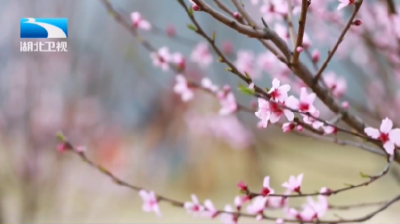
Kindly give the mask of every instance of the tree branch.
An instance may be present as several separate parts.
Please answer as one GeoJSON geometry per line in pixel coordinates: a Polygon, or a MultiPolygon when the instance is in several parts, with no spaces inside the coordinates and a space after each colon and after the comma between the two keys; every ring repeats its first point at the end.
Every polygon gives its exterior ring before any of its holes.
{"type": "MultiPolygon", "coordinates": [[[[307,15],[307,10],[310,2],[307,0],[302,0],[301,13],[299,20],[299,24],[297,37],[296,44],[293,51],[294,51],[293,56],[291,63],[293,64],[297,64],[299,60],[300,52],[296,51],[298,47],[302,47],[304,32],[305,32],[305,28],[307,15]]],[[[290,1],[292,0],[287,0],[290,1]]]]}
{"type": "Polygon", "coordinates": [[[316,74],[311,85],[311,88],[317,84],[319,80],[330,61],[334,55],[340,44],[343,40],[347,32],[350,28],[363,2],[363,0],[359,0],[355,3],[355,7],[353,12],[351,16],[346,25],[342,31],[334,46],[332,50],[330,50],[327,58],[322,65],[316,74]]]}

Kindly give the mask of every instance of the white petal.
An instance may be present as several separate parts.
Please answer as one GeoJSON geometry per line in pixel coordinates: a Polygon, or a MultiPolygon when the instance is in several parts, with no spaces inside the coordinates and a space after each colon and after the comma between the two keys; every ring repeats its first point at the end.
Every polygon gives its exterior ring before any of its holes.
{"type": "Polygon", "coordinates": [[[380,131],[383,133],[389,133],[393,126],[393,122],[388,118],[384,118],[386,119],[382,120],[382,122],[380,126],[380,131]]]}
{"type": "Polygon", "coordinates": [[[364,129],[364,131],[368,136],[373,138],[376,139],[380,136],[380,134],[379,130],[376,129],[371,127],[368,127],[364,129]]]}

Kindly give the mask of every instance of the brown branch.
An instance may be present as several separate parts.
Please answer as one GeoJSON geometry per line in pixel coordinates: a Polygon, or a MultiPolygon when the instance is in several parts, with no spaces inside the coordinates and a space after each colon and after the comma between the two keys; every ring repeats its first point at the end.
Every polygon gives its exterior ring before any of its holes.
{"type": "Polygon", "coordinates": [[[394,1],[395,0],[385,0],[387,1],[388,9],[389,13],[392,14],[397,14],[396,5],[394,1]]]}
{"type": "MultiPolygon", "coordinates": [[[[307,10],[310,3],[308,0],[302,0],[301,13],[299,20],[299,24],[297,37],[296,44],[294,47],[294,51],[293,56],[291,63],[293,64],[297,64],[299,60],[300,52],[296,51],[298,47],[302,47],[303,42],[303,38],[305,30],[306,21],[307,15],[307,10]]],[[[288,0],[290,1],[292,0],[288,0]]]]}
{"type": "Polygon", "coordinates": [[[288,14],[286,15],[286,19],[287,21],[289,34],[291,41],[293,48],[294,46],[294,52],[296,49],[296,35],[294,30],[293,19],[293,15],[292,10],[293,12],[293,7],[292,0],[286,0],[288,8],[288,14]]]}
{"type": "MultiPolygon", "coordinates": [[[[248,15],[245,10],[241,10],[242,6],[239,5],[238,11],[249,24],[250,25],[245,25],[238,23],[238,22],[227,17],[215,10],[208,4],[201,0],[193,0],[201,9],[201,10],[206,12],[219,21],[237,31],[250,37],[260,39],[270,40],[274,42],[278,42],[282,45],[286,46],[287,52],[283,52],[285,59],[278,52],[275,48],[268,43],[263,43],[264,47],[265,46],[273,53],[283,62],[288,59],[287,58],[291,57],[291,53],[286,44],[275,32],[271,30],[267,30],[254,27],[256,24],[252,22],[247,21],[248,15]]],[[[286,48],[281,48],[284,49],[286,48]]]]}
{"type": "Polygon", "coordinates": [[[342,31],[334,46],[332,50],[329,51],[327,59],[324,62],[316,74],[312,82],[311,87],[312,88],[317,84],[319,80],[330,61],[333,57],[340,44],[343,40],[347,32],[350,28],[363,2],[363,0],[359,0],[354,4],[355,6],[354,10],[351,16],[346,25],[342,31]]]}
{"type": "MultiPolygon", "coordinates": [[[[357,185],[353,185],[335,190],[330,193],[332,194],[336,194],[340,192],[349,190],[368,185],[373,182],[379,179],[387,173],[389,169],[394,156],[391,156],[386,167],[380,174],[373,176],[369,176],[369,180],[357,185]]],[[[224,56],[215,45],[213,40],[204,32],[192,14],[191,14],[182,0],[178,1],[184,9],[191,20],[197,28],[197,33],[204,37],[212,46],[215,51],[222,57],[224,56]]],[[[351,132],[329,123],[319,118],[315,117],[308,113],[305,114],[314,118],[322,122],[326,125],[329,125],[333,127],[337,130],[364,138],[371,139],[369,140],[374,141],[367,136],[356,133],[351,132]]],[[[249,190],[248,196],[253,197],[260,194],[255,193],[251,193],[249,190]]],[[[320,195],[322,193],[313,193],[311,194],[306,194],[307,196],[320,195]]],[[[281,106],[293,112],[300,112],[284,106],[281,106]]],[[[231,66],[229,60],[224,62],[231,66]]],[[[299,197],[299,195],[291,195],[290,197],[299,197]]],[[[232,67],[232,71],[238,70],[232,66],[232,67]]],[[[281,196],[289,197],[284,195],[272,195],[275,196],[281,196]]],[[[346,114],[345,112],[341,115],[343,116],[346,114]]],[[[234,1],[236,0],[231,0],[234,1]]]]}
{"type": "MultiPolygon", "coordinates": [[[[222,10],[231,16],[233,16],[234,12],[227,6],[219,0],[213,0],[216,5],[222,10]]],[[[246,25],[245,21],[243,19],[242,15],[238,15],[240,16],[237,18],[235,18],[238,22],[244,25],[246,25]]]]}
{"type": "MultiPolygon", "coordinates": [[[[61,134],[57,136],[62,140],[62,143],[66,150],[71,152],[79,156],[81,160],[87,164],[111,179],[115,184],[124,187],[126,187],[134,191],[138,192],[141,190],[147,190],[141,187],[136,186],[125,181],[115,175],[110,171],[98,164],[89,159],[86,155],[84,151],[80,151],[71,143],[65,139],[65,137],[61,134]]],[[[377,214],[383,211],[394,203],[400,200],[400,194],[391,200],[385,203],[378,209],[365,216],[355,219],[326,220],[316,220],[307,223],[343,223],[360,222],[365,221],[373,217],[377,214]]],[[[184,208],[184,202],[179,201],[171,198],[156,194],[157,202],[166,202],[173,206],[177,207],[184,208]]],[[[253,215],[239,212],[228,212],[220,210],[216,210],[216,216],[223,214],[231,214],[237,217],[237,218],[241,217],[256,218],[257,214],[253,215]]],[[[302,220],[293,219],[284,219],[283,221],[286,223],[298,223],[302,220]]],[[[263,214],[263,219],[268,220],[275,221],[279,217],[273,217],[263,214]]],[[[341,208],[343,209],[344,206],[330,206],[333,208],[335,207],[340,209],[341,208]]],[[[347,210],[352,207],[347,206],[347,210]]]]}
{"type": "MultiPolygon", "coordinates": [[[[351,141],[349,140],[342,140],[335,137],[335,138],[330,137],[326,136],[323,136],[319,133],[314,133],[316,132],[306,134],[301,132],[293,132],[295,133],[302,136],[311,138],[316,140],[325,141],[344,146],[352,146],[380,156],[386,156],[387,154],[383,151],[373,147],[369,146],[364,143],[351,141]]],[[[310,129],[308,128],[304,127],[308,130],[310,129]]]]}
{"type": "MultiPolygon", "coordinates": [[[[370,180],[354,185],[350,185],[350,184],[346,187],[341,188],[334,190],[330,190],[329,193],[321,193],[321,192],[301,194],[288,195],[282,194],[271,194],[267,196],[272,197],[278,197],[291,198],[295,198],[307,196],[311,196],[326,195],[328,196],[337,194],[343,192],[366,186],[376,181],[386,175],[390,169],[392,161],[393,161],[393,156],[391,156],[388,163],[387,164],[381,173],[378,174],[373,176],[369,176],[364,174],[361,174],[366,176],[364,177],[369,179],[370,180]]],[[[252,192],[249,190],[245,193],[251,198],[261,195],[263,194],[252,192]]]]}

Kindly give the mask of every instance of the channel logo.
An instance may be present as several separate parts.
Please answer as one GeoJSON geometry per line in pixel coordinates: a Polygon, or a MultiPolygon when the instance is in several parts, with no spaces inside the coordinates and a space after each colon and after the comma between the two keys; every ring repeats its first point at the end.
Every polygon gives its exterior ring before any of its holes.
{"type": "Polygon", "coordinates": [[[20,23],[20,38],[68,38],[68,18],[21,18],[20,23]]]}

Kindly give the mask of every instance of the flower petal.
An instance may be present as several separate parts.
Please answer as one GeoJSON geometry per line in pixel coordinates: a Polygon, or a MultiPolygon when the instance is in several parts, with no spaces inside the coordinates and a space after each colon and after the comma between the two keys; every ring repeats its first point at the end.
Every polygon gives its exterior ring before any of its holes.
{"type": "Polygon", "coordinates": [[[373,138],[376,139],[380,136],[380,134],[379,130],[376,129],[371,127],[368,127],[364,129],[364,131],[368,136],[373,138]]]}
{"type": "Polygon", "coordinates": [[[380,131],[383,133],[389,133],[393,126],[393,122],[388,118],[387,117],[383,120],[382,121],[382,122],[380,126],[380,131]]]}
{"type": "Polygon", "coordinates": [[[395,147],[393,142],[389,141],[387,141],[383,146],[385,150],[389,155],[393,155],[395,147]]]}

